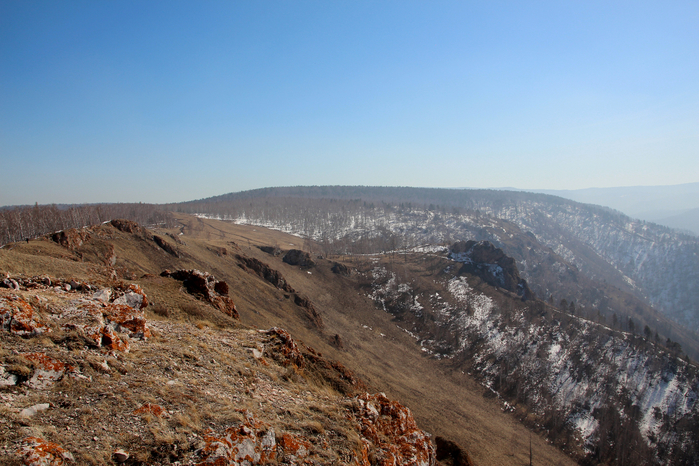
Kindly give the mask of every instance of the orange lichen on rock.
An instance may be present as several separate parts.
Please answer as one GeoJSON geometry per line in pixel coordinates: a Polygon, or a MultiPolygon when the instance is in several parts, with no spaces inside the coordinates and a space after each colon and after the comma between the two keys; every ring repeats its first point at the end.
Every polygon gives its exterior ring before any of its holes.
{"type": "Polygon", "coordinates": [[[31,336],[52,331],[40,318],[31,305],[21,298],[16,296],[5,296],[0,298],[0,326],[15,334],[22,336],[31,336]]]}
{"type": "Polygon", "coordinates": [[[262,465],[274,463],[276,456],[276,440],[274,430],[263,423],[256,420],[251,413],[245,411],[245,420],[239,426],[228,428],[223,436],[218,437],[211,431],[204,435],[205,446],[199,453],[201,460],[197,465],[262,465]]]}
{"type": "Polygon", "coordinates": [[[77,372],[73,366],[52,358],[40,352],[22,354],[24,358],[34,363],[35,369],[31,378],[25,383],[32,388],[39,389],[46,388],[62,378],[68,372],[77,372]]]}
{"type": "Polygon", "coordinates": [[[282,364],[287,365],[293,365],[299,368],[303,368],[305,363],[303,354],[301,352],[297,344],[291,336],[286,330],[277,327],[273,327],[265,332],[271,336],[276,336],[278,341],[276,345],[272,345],[268,351],[272,351],[272,356],[281,360],[282,364]]]}
{"type": "Polygon", "coordinates": [[[137,415],[144,414],[151,414],[160,417],[165,414],[165,409],[157,404],[146,403],[142,406],[134,411],[133,414],[137,415]]]}
{"type": "Polygon", "coordinates": [[[103,331],[105,324],[102,312],[102,307],[90,302],[84,301],[78,302],[71,306],[64,308],[60,314],[60,318],[63,322],[62,329],[66,331],[78,331],[83,333],[85,337],[94,342],[95,346],[102,346],[103,338],[103,331]]]}
{"type": "Polygon", "coordinates": [[[120,326],[131,331],[131,336],[143,338],[147,338],[151,336],[151,332],[147,325],[146,319],[143,311],[131,307],[127,305],[110,303],[106,305],[102,312],[105,318],[112,324],[117,326],[116,330],[118,331],[120,326]]]}
{"type": "Polygon", "coordinates": [[[436,453],[429,434],[419,429],[409,409],[394,401],[389,400],[384,394],[364,394],[355,398],[358,407],[354,412],[355,419],[358,423],[362,436],[370,442],[376,464],[383,466],[412,465],[417,466],[434,466],[436,459],[436,453]]]}
{"type": "Polygon", "coordinates": [[[72,454],[61,447],[57,444],[37,437],[27,437],[22,442],[21,447],[15,452],[23,464],[29,466],[59,466],[64,464],[69,461],[73,463],[74,459],[72,454]]]}
{"type": "Polygon", "coordinates": [[[130,348],[128,340],[121,338],[110,326],[105,326],[101,329],[100,334],[101,338],[99,347],[100,346],[109,350],[114,351],[128,352],[130,348]]]}
{"type": "Polygon", "coordinates": [[[284,433],[278,441],[279,449],[283,456],[283,461],[288,463],[295,464],[309,455],[311,448],[311,443],[295,435],[288,433],[284,433]]]}

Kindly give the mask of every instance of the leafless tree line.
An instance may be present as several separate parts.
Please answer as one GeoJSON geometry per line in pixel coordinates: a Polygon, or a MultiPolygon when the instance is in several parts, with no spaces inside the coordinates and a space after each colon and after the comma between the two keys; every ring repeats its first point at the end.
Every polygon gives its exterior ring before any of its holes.
{"type": "Polygon", "coordinates": [[[122,218],[134,221],[146,225],[162,225],[166,227],[173,227],[175,223],[171,213],[162,206],[150,204],[134,203],[127,204],[99,204],[62,206],[46,205],[22,206],[0,210],[0,245],[13,242],[22,241],[69,228],[79,228],[90,225],[97,224],[117,218],[122,218]]]}

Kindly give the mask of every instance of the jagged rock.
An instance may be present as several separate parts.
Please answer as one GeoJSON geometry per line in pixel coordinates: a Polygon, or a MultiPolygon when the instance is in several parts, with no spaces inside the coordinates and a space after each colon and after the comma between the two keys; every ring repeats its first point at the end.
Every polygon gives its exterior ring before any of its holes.
{"type": "Polygon", "coordinates": [[[131,284],[126,292],[121,296],[113,301],[114,304],[123,304],[138,310],[145,308],[148,304],[147,296],[140,286],[135,284],[131,284]]]}
{"type": "Polygon", "coordinates": [[[5,278],[1,283],[3,287],[4,287],[12,289],[16,291],[20,289],[20,287],[17,281],[13,279],[7,278],[5,278]]]}
{"type": "Polygon", "coordinates": [[[111,225],[121,231],[127,233],[142,233],[142,228],[138,223],[129,220],[121,219],[115,219],[110,221],[111,225]]]}
{"type": "Polygon", "coordinates": [[[151,333],[149,328],[143,311],[139,309],[135,309],[126,305],[112,303],[105,306],[102,312],[105,318],[112,327],[118,332],[126,329],[130,332],[129,336],[142,339],[151,337],[151,333]]]}
{"type": "Polygon", "coordinates": [[[246,257],[240,255],[236,255],[236,258],[240,261],[239,266],[244,270],[254,273],[268,282],[277,288],[290,293],[294,293],[295,291],[286,281],[280,272],[271,268],[266,264],[254,258],[246,257]]]}
{"type": "Polygon", "coordinates": [[[25,466],[60,466],[68,462],[73,462],[74,458],[72,454],[57,444],[38,437],[28,437],[23,440],[21,445],[16,454],[25,466]]]}
{"type": "Polygon", "coordinates": [[[333,273],[345,276],[349,276],[351,275],[351,271],[348,267],[343,264],[336,262],[335,262],[332,267],[331,269],[333,273]]]}
{"type": "Polygon", "coordinates": [[[222,312],[236,319],[239,319],[239,315],[234,303],[228,296],[228,285],[222,281],[217,281],[213,275],[194,269],[188,270],[180,270],[173,272],[166,270],[160,274],[161,276],[174,278],[178,280],[182,281],[188,293],[200,296],[222,312]]]}
{"type": "Polygon", "coordinates": [[[24,409],[20,412],[20,417],[33,417],[39,412],[47,410],[50,406],[49,403],[40,403],[24,409]]]}
{"type": "Polygon", "coordinates": [[[450,460],[450,464],[454,466],[474,466],[469,454],[454,442],[439,436],[437,436],[435,440],[436,448],[436,459],[439,461],[450,460]]]}
{"type": "Polygon", "coordinates": [[[86,229],[78,229],[73,228],[66,230],[57,232],[51,235],[51,239],[55,242],[69,249],[74,250],[81,246],[90,239],[91,235],[86,229]]]}
{"type": "Polygon", "coordinates": [[[487,241],[460,241],[451,246],[450,258],[463,263],[463,267],[458,271],[460,275],[467,273],[477,276],[490,285],[503,288],[509,291],[514,292],[526,299],[534,297],[525,280],[521,279],[514,259],[506,255],[500,248],[496,248],[493,244],[487,241]]]}
{"type": "Polygon", "coordinates": [[[0,298],[0,327],[12,333],[26,337],[49,332],[52,330],[47,326],[34,310],[32,306],[23,299],[16,296],[4,296],[0,298]]]}
{"type": "Polygon", "coordinates": [[[266,354],[270,355],[284,365],[292,365],[302,369],[305,364],[304,358],[297,344],[291,336],[286,330],[276,327],[274,327],[266,331],[268,335],[277,337],[276,341],[272,341],[266,348],[266,354]]]}
{"type": "Polygon", "coordinates": [[[219,437],[211,430],[204,435],[205,446],[199,452],[200,461],[197,465],[261,465],[268,464],[274,461],[277,455],[276,440],[274,429],[255,419],[251,413],[244,411],[245,419],[239,426],[228,428],[223,435],[219,437]]]}
{"type": "Polygon", "coordinates": [[[419,429],[409,409],[394,401],[389,400],[383,393],[372,395],[367,393],[354,398],[355,402],[354,418],[359,425],[360,432],[369,445],[365,444],[374,460],[370,464],[400,464],[420,466],[433,466],[436,461],[436,453],[429,434],[419,429]]]}
{"type": "Polygon", "coordinates": [[[93,299],[104,302],[109,302],[110,299],[112,294],[112,290],[109,288],[104,288],[94,293],[92,296],[93,299]]]}
{"type": "Polygon", "coordinates": [[[289,433],[285,433],[277,440],[282,454],[281,460],[286,463],[293,464],[300,464],[301,461],[309,455],[312,446],[311,443],[296,435],[289,433]]]}
{"type": "Polygon", "coordinates": [[[162,238],[154,234],[153,238],[154,242],[162,249],[169,254],[175,257],[179,258],[180,256],[179,251],[162,238]]]}
{"type": "Polygon", "coordinates": [[[315,263],[312,259],[309,253],[301,250],[296,249],[292,249],[287,252],[284,256],[282,260],[286,263],[292,265],[301,267],[306,268],[314,267],[315,263]]]}
{"type": "Polygon", "coordinates": [[[17,385],[18,379],[17,375],[7,372],[4,366],[0,366],[0,387],[5,387],[17,385]]]}

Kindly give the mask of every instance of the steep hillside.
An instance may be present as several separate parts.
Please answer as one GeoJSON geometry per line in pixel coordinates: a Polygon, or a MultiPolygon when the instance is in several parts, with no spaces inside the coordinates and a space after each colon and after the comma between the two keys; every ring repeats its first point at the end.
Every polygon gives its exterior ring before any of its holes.
{"type": "Polygon", "coordinates": [[[498,254],[485,255],[476,251],[480,244],[472,244],[470,250],[460,247],[447,251],[434,251],[427,268],[415,263],[417,257],[393,264],[386,260],[376,262],[364,273],[367,291],[379,307],[394,315],[399,325],[413,336],[425,352],[459,370],[474,374],[519,417],[546,432],[553,442],[576,456],[585,464],[696,464],[699,426],[699,374],[697,369],[651,338],[617,331],[540,302],[514,298],[526,296],[517,285],[498,278],[516,274],[516,269],[507,270],[502,260],[492,261],[498,254]],[[497,292],[491,287],[492,280],[499,280],[503,291],[497,292]]]}
{"type": "MultiPolygon", "coordinates": [[[[44,448],[83,463],[101,464],[120,461],[128,454],[127,464],[216,461],[215,453],[226,459],[235,452],[226,446],[248,441],[255,445],[252,454],[262,458],[274,452],[273,462],[296,463],[299,454],[310,464],[322,464],[379,463],[390,455],[402,454],[434,451],[445,465],[467,456],[449,441],[462,445],[478,465],[522,464],[529,455],[529,433],[497,400],[483,397],[484,386],[464,373],[434,363],[406,332],[396,326],[390,313],[381,312],[363,291],[356,263],[313,258],[315,265],[290,265],[277,250],[303,249],[303,240],[272,231],[180,216],[181,229],[151,231],[130,222],[117,222],[10,245],[0,250],[0,271],[7,274],[1,294],[14,302],[20,298],[32,308],[37,321],[53,331],[34,335],[12,334],[14,316],[3,324],[3,398],[6,422],[0,425],[6,463],[35,453],[39,438],[57,445],[44,448]],[[151,337],[113,323],[110,306],[140,307],[132,298],[141,289],[149,304],[140,308],[151,337]],[[33,355],[39,353],[70,367],[54,384],[38,390],[29,384],[40,369],[33,355]],[[446,439],[425,450],[416,442],[401,445],[399,438],[422,439],[420,428],[446,439]],[[391,399],[410,407],[419,428],[410,423],[405,410],[391,399]],[[22,409],[33,407],[34,414],[23,416],[22,409]],[[291,339],[273,327],[288,329],[291,339]],[[124,352],[119,342],[128,344],[129,352],[124,352]]],[[[532,435],[534,458],[545,464],[573,464],[539,434],[532,435]]],[[[413,464],[407,458],[397,464],[413,464]]]]}
{"type": "Polygon", "coordinates": [[[407,249],[420,244],[447,244],[457,240],[488,240],[514,258],[522,275],[536,294],[545,299],[573,301],[582,315],[627,329],[630,318],[640,328],[649,327],[663,338],[678,341],[691,357],[699,359],[699,340],[695,332],[699,325],[697,282],[699,278],[699,239],[665,228],[633,220],[617,212],[541,194],[499,191],[350,187],[299,187],[295,188],[275,188],[239,193],[178,205],[179,209],[206,214],[240,223],[261,225],[317,240],[323,253],[360,253],[407,249]],[[661,317],[651,306],[663,312],[661,317]]]}

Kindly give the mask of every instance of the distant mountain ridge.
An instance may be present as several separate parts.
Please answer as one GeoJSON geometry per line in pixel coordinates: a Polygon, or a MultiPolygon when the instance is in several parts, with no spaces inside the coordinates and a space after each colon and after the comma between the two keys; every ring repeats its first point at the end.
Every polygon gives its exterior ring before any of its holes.
{"type": "Polygon", "coordinates": [[[699,238],[665,227],[636,220],[610,208],[585,204],[545,194],[512,191],[384,187],[313,186],[270,188],[234,193],[176,205],[182,211],[214,214],[229,219],[241,219],[320,239],[338,239],[342,236],[355,237],[381,227],[399,235],[408,235],[415,240],[434,241],[449,239],[488,239],[518,260],[518,266],[525,277],[536,271],[536,256],[527,262],[526,257],[532,246],[526,244],[520,252],[492,231],[488,237],[478,238],[479,222],[494,228],[504,228],[493,223],[494,218],[511,222],[562,257],[589,278],[606,282],[636,294],[675,320],[695,331],[699,328],[699,290],[695,285],[699,280],[699,238]],[[294,207],[294,199],[314,199],[316,203],[301,207],[303,214],[294,207]],[[346,201],[343,205],[332,205],[333,201],[346,201]],[[372,216],[373,221],[361,223],[372,216]]]}
{"type": "Polygon", "coordinates": [[[530,190],[534,192],[553,195],[584,203],[607,206],[620,211],[631,217],[653,222],[673,228],[690,231],[699,236],[699,183],[688,183],[679,185],[661,186],[641,186],[627,187],[593,188],[574,190],[530,190]]]}

